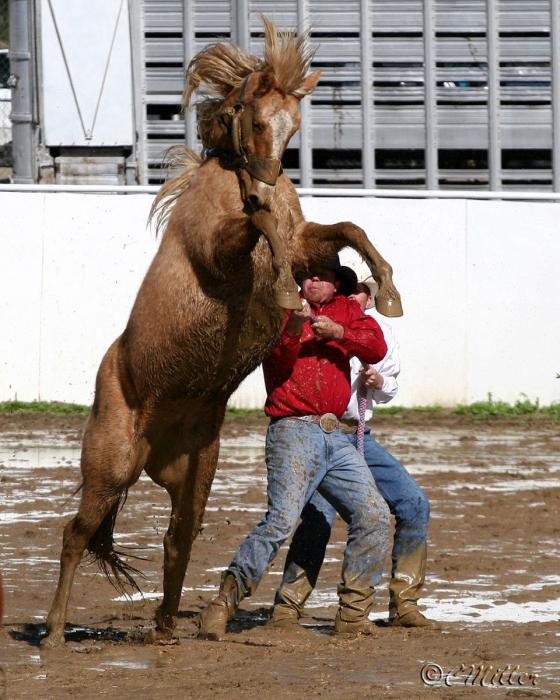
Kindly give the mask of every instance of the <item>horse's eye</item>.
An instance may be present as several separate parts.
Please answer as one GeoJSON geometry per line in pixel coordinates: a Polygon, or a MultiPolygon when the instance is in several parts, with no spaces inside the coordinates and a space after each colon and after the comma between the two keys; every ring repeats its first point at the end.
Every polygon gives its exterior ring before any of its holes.
{"type": "Polygon", "coordinates": [[[253,120],[252,126],[253,130],[259,133],[263,131],[264,129],[263,125],[261,123],[254,121],[253,120]]]}

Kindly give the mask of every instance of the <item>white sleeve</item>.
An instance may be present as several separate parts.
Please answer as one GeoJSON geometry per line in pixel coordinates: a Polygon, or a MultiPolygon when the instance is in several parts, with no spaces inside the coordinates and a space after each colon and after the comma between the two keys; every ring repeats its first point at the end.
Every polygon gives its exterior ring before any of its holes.
{"type": "Polygon", "coordinates": [[[384,383],[382,388],[378,390],[371,390],[372,398],[375,403],[387,403],[395,397],[398,391],[398,377],[400,369],[399,346],[391,326],[383,321],[377,320],[382,329],[387,346],[387,352],[384,358],[373,366],[384,377],[384,383]]]}

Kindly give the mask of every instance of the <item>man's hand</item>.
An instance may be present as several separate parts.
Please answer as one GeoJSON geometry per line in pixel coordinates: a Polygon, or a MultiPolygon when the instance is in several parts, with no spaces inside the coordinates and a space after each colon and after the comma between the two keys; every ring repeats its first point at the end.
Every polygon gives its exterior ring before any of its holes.
{"type": "Polygon", "coordinates": [[[339,340],[343,338],[344,334],[344,330],[343,326],[335,322],[331,319],[325,316],[319,316],[316,321],[312,325],[312,329],[317,337],[327,340],[339,340]]]}
{"type": "Polygon", "coordinates": [[[384,382],[384,378],[375,368],[371,366],[361,371],[361,379],[362,385],[368,389],[381,390],[383,386],[384,382]]]}
{"type": "Polygon", "coordinates": [[[292,334],[297,335],[301,334],[304,325],[306,321],[313,317],[309,304],[306,300],[302,300],[302,310],[293,310],[286,325],[286,331],[292,334]]]}

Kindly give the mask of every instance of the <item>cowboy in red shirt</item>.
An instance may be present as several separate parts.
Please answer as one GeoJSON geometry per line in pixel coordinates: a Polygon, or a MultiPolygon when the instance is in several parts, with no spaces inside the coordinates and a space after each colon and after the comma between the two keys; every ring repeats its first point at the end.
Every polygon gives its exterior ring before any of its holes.
{"type": "Polygon", "coordinates": [[[302,291],[307,304],[302,312],[292,314],[276,347],[263,363],[264,374],[268,397],[265,406],[265,413],[272,418],[332,413],[339,418],[344,412],[350,398],[350,357],[355,355],[366,364],[376,362],[386,354],[386,346],[381,329],[374,319],[364,314],[357,303],[340,293],[333,295],[333,289],[339,289],[349,276],[354,271],[341,266],[338,271],[322,268],[313,271],[318,274],[304,278],[302,285],[302,291]],[[306,322],[314,318],[318,319],[313,323],[306,322]]]}
{"type": "Polygon", "coordinates": [[[345,285],[356,283],[355,275],[349,268],[341,267],[337,256],[331,263],[308,271],[302,281],[302,295],[306,302],[302,311],[291,312],[277,345],[263,364],[268,396],[265,411],[271,418],[266,445],[268,512],[239,548],[223,577],[220,592],[201,615],[200,637],[220,637],[242,598],[251,595],[267,567],[296,526],[303,507],[316,490],[337,510],[348,525],[348,539],[339,589],[340,603],[335,622],[335,633],[373,632],[368,616],[373,602],[373,591],[381,576],[389,532],[389,511],[364,461],[339,427],[338,418],[343,414],[350,397],[350,356],[354,355],[366,363],[377,363],[387,352],[381,329],[374,319],[363,314],[358,303],[344,296],[345,285]]]}

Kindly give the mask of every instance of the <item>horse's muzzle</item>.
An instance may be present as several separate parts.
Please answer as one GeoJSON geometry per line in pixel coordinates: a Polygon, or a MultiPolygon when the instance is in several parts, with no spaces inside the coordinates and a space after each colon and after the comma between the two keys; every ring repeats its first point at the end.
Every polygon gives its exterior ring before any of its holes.
{"type": "Polygon", "coordinates": [[[282,168],[280,159],[263,157],[259,157],[254,155],[246,155],[246,163],[245,167],[251,176],[264,183],[271,186],[275,185],[278,177],[281,172],[282,168]]]}

